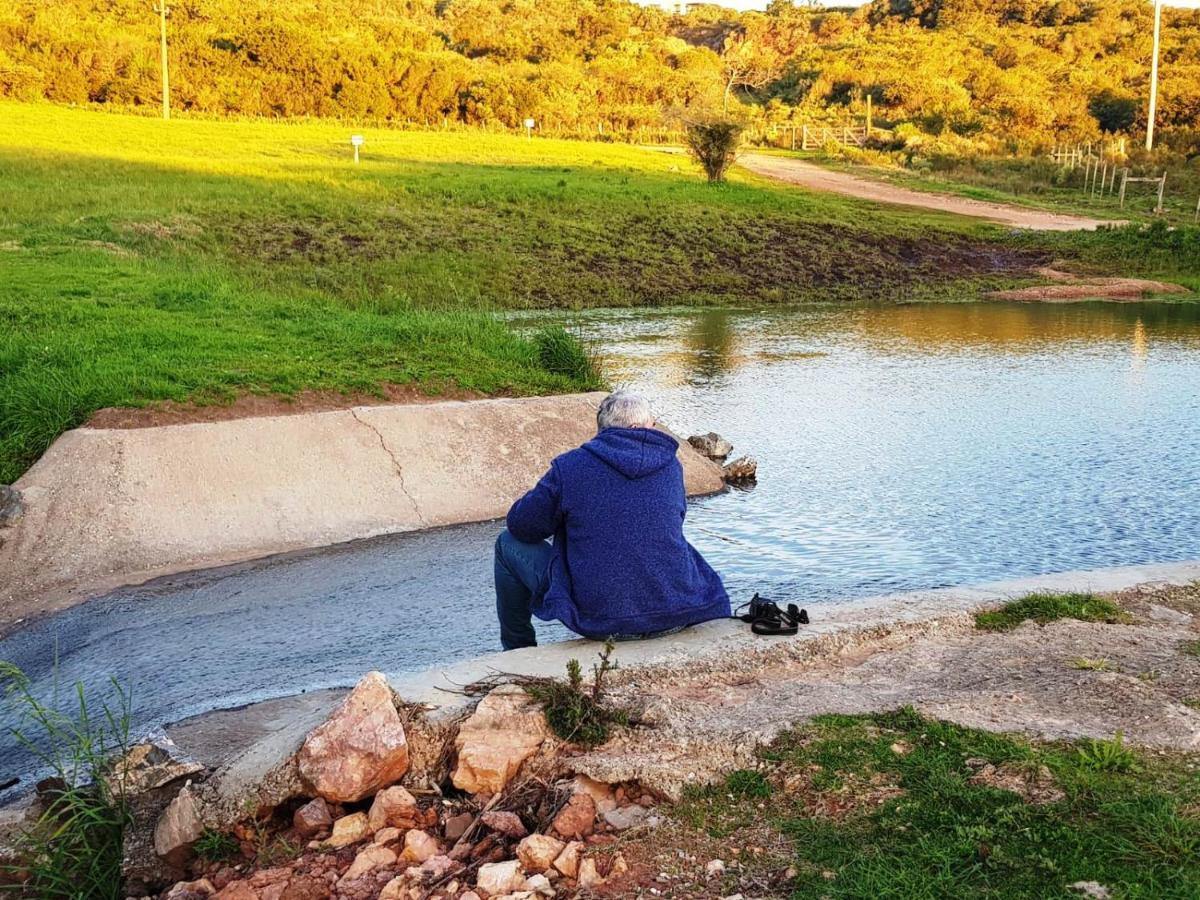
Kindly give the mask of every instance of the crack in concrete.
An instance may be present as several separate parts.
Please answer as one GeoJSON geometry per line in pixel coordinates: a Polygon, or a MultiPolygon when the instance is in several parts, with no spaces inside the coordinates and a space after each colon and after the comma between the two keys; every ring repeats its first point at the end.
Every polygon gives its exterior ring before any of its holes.
{"type": "Polygon", "coordinates": [[[406,485],[403,469],[395,454],[387,444],[381,432],[373,425],[359,416],[356,409],[351,408],[350,413],[354,419],[374,433],[378,440],[381,447],[391,460],[399,481],[401,490],[409,501],[415,514],[423,527],[429,527],[429,524],[406,485]]]}

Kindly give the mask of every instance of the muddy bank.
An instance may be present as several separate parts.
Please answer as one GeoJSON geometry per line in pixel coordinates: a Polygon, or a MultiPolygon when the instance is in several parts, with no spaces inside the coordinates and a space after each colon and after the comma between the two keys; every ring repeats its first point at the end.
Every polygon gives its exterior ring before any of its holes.
{"type": "MultiPolygon", "coordinates": [[[[332,411],[139,428],[83,428],[65,433],[13,487],[20,494],[21,514],[0,532],[0,571],[5,571],[0,624],[9,626],[28,616],[58,610],[114,586],[141,582],[157,576],[392,533],[496,518],[545,471],[551,459],[594,435],[595,410],[601,393],[552,397],[359,407],[332,411]]],[[[691,494],[713,493],[723,487],[721,470],[683,444],[679,452],[691,494]]]]}
{"type": "Polygon", "coordinates": [[[1187,288],[1171,283],[1137,278],[1080,276],[1048,267],[1036,269],[1034,273],[1049,283],[1008,290],[994,291],[987,294],[991,299],[1008,301],[1062,303],[1102,300],[1133,302],[1165,295],[1190,294],[1187,288]]]}

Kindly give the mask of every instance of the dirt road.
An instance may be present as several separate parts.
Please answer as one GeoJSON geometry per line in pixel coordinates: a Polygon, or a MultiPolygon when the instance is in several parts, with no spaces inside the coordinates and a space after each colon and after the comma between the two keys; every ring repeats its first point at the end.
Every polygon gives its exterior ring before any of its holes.
{"type": "Polygon", "coordinates": [[[1107,221],[981,201],[945,194],[921,192],[825,169],[799,159],[751,153],[740,157],[739,164],[753,173],[777,180],[815,190],[827,191],[879,202],[915,207],[986,219],[1016,228],[1047,231],[1093,230],[1102,224],[1114,224],[1107,221]]]}

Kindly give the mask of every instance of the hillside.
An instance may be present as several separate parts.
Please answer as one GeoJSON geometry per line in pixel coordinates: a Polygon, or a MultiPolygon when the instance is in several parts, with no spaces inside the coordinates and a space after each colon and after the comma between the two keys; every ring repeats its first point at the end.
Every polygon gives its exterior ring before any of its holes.
{"type": "MultiPolygon", "coordinates": [[[[1146,0],[877,0],[855,10],[831,10],[775,0],[765,13],[736,13],[713,5],[693,4],[683,16],[621,0],[308,0],[283,4],[262,0],[186,0],[171,7],[170,30],[173,102],[177,110],[213,115],[324,116],[432,126],[463,125],[513,129],[532,116],[544,132],[594,136],[625,135],[726,105],[760,124],[804,119],[862,117],[869,94],[879,122],[970,142],[974,148],[1007,150],[1144,129],[1152,8],[1146,0]]],[[[154,109],[160,100],[157,18],[142,0],[14,0],[0,14],[0,96],[154,109]]],[[[1159,121],[1164,141],[1193,152],[1200,115],[1200,10],[1165,11],[1159,121]]]]}

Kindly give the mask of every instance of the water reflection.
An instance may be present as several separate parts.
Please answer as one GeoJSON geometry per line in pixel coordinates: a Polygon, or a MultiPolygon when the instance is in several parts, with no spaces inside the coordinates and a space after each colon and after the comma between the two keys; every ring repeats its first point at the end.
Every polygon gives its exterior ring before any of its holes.
{"type": "Polygon", "coordinates": [[[696,506],[690,520],[693,536],[740,593],[767,587],[813,600],[1073,569],[1200,556],[1200,305],[1132,304],[988,304],[740,310],[598,312],[582,317],[583,332],[602,345],[614,377],[648,392],[665,419],[681,431],[717,429],[760,460],[761,481],[755,493],[729,493],[696,506]]]}
{"type": "Polygon", "coordinates": [[[688,332],[687,343],[689,354],[693,362],[692,376],[689,380],[703,382],[717,377],[729,371],[735,364],[736,342],[733,312],[727,308],[702,310],[694,316],[694,323],[688,332]]]}

